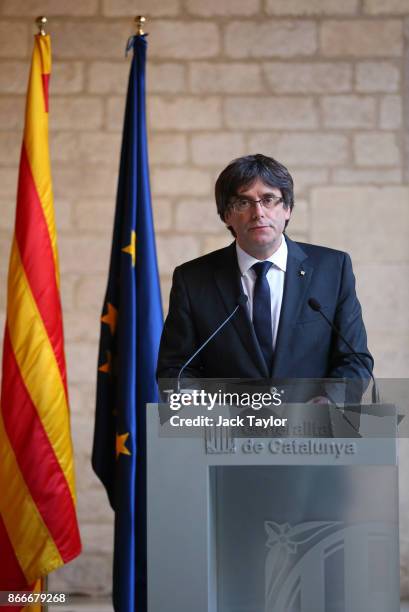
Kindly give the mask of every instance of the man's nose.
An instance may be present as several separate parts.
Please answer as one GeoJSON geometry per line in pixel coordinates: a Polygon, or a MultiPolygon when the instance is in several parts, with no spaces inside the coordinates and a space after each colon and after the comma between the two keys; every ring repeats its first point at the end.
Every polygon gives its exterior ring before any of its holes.
{"type": "Polygon", "coordinates": [[[261,203],[260,201],[254,201],[252,204],[252,214],[253,218],[257,218],[261,216],[264,216],[264,208],[261,203]]]}

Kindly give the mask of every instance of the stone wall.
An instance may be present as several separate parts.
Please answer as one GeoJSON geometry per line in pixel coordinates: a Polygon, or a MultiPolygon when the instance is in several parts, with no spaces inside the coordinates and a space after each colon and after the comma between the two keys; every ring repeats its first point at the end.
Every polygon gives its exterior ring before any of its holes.
{"type": "MultiPolygon", "coordinates": [[[[232,158],[252,151],[270,154],[287,164],[296,178],[296,207],[289,228],[290,237],[348,250],[352,256],[378,377],[408,377],[409,357],[409,182],[407,166],[409,0],[142,0],[85,0],[70,2],[59,0],[0,0],[0,324],[4,321],[6,275],[13,219],[25,90],[35,17],[41,13],[49,16],[54,59],[51,86],[51,150],[60,255],[67,356],[78,479],[79,512],[84,548],[84,555],[51,578],[51,587],[89,593],[108,593],[111,584],[112,518],[104,493],[90,469],[99,317],[107,274],[128,65],[123,52],[136,10],[149,16],[148,107],[152,190],[160,268],[165,306],[167,301],[172,270],[178,263],[229,243],[229,235],[217,217],[212,195],[215,176],[232,158]]],[[[407,479],[404,465],[401,490],[402,520],[405,533],[409,533],[407,479]]],[[[402,539],[403,592],[409,595],[409,545],[402,539]]]]}

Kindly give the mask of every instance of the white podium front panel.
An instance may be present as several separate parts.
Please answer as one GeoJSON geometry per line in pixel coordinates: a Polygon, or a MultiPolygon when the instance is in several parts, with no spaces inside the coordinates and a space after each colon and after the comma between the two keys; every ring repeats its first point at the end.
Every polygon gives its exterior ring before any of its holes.
{"type": "Polygon", "coordinates": [[[217,432],[204,428],[191,437],[166,437],[160,424],[157,405],[147,407],[148,562],[148,612],[399,612],[399,576],[396,444],[395,439],[229,438],[226,431],[217,432]]]}

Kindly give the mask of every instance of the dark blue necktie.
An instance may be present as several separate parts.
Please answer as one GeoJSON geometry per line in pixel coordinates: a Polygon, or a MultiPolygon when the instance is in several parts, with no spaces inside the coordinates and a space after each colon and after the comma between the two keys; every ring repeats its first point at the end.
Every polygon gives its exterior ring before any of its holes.
{"type": "Polygon", "coordinates": [[[271,300],[270,287],[266,277],[268,271],[273,263],[269,261],[255,263],[252,267],[257,276],[254,289],[253,300],[253,324],[256,335],[267,365],[269,372],[272,365],[273,356],[272,335],[271,300]]]}

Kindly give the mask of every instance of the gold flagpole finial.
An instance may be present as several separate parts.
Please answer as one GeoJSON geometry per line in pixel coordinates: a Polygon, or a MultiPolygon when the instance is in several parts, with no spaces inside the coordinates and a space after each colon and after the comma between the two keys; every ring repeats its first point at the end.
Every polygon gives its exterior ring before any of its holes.
{"type": "Polygon", "coordinates": [[[47,19],[45,16],[41,16],[36,19],[36,23],[38,27],[39,31],[39,33],[41,36],[45,36],[46,34],[45,27],[47,23],[48,20],[47,19]]]}
{"type": "Polygon", "coordinates": [[[144,29],[143,30],[146,19],[144,16],[136,16],[134,22],[135,20],[137,31],[137,35],[141,35],[145,34],[144,29]]]}

